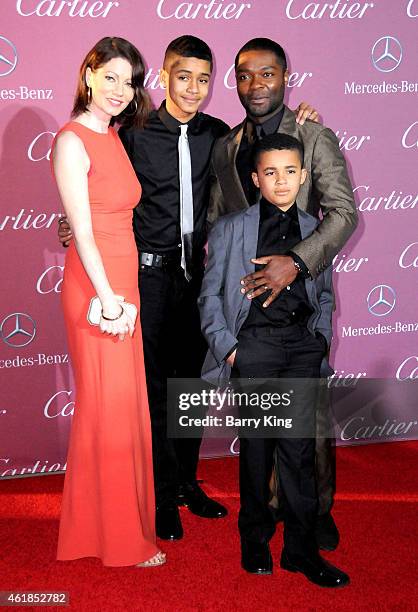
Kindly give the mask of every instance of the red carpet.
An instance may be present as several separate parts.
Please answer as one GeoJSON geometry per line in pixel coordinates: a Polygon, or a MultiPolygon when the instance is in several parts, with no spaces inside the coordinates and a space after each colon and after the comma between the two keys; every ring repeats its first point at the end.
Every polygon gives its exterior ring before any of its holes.
{"type": "Polygon", "coordinates": [[[70,610],[191,612],[252,610],[283,611],[410,611],[418,610],[418,477],[418,442],[401,442],[338,449],[338,493],[333,513],[342,535],[338,550],[325,556],[350,574],[352,584],[343,590],[325,590],[308,583],[303,576],[281,571],[278,565],[282,537],[280,527],[271,544],[276,564],[273,576],[251,576],[240,570],[239,543],[236,526],[238,503],[236,458],[202,461],[200,476],[204,479],[206,490],[227,505],[231,513],[227,519],[212,521],[201,519],[182,509],[185,537],[181,542],[162,544],[169,556],[165,567],[146,569],[124,568],[104,568],[96,558],[60,563],[55,561],[59,511],[63,476],[52,476],[0,481],[0,590],[64,590],[70,592],[70,610]]]}

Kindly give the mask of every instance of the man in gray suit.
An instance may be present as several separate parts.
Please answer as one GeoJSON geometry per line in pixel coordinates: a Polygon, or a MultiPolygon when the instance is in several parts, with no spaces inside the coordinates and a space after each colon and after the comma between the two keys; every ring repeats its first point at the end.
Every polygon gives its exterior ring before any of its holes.
{"type": "MultiPolygon", "coordinates": [[[[207,220],[212,223],[223,214],[246,209],[257,201],[258,194],[251,180],[250,158],[253,144],[266,135],[278,132],[297,137],[303,144],[307,177],[298,194],[298,208],[322,220],[310,236],[303,239],[284,255],[274,255],[257,260],[256,264],[264,264],[262,269],[245,275],[242,281],[244,291],[250,300],[264,294],[264,304],[267,308],[287,286],[299,276],[314,279],[327,268],[353,232],[358,220],[351,186],[344,158],[339,149],[337,138],[330,129],[308,120],[304,125],[298,125],[293,114],[283,102],[288,76],[286,56],[282,47],[270,39],[256,38],[245,44],[237,54],[235,64],[238,96],[247,114],[246,119],[217,141],[212,158],[214,179],[207,220]],[[269,293],[265,293],[265,286],[269,286],[269,293]]],[[[317,528],[317,538],[321,549],[334,550],[338,544],[338,531],[331,515],[334,489],[334,458],[332,441],[322,433],[317,437],[317,478],[319,493],[317,528]]],[[[328,430],[326,419],[322,413],[317,420],[318,429],[328,430]]],[[[324,397],[322,408],[328,402],[324,397]]]]}
{"type": "MultiPolygon", "coordinates": [[[[280,416],[291,417],[292,429],[281,435],[261,418],[261,431],[240,431],[240,498],[239,529],[241,538],[242,566],[248,572],[258,574],[272,574],[272,559],[268,544],[275,531],[274,521],[268,507],[268,486],[275,454],[278,465],[284,501],[284,543],[281,560],[281,568],[303,573],[309,580],[322,587],[339,587],[349,583],[347,575],[324,561],[319,554],[315,534],[317,499],[315,471],[315,411],[318,386],[313,381],[332,372],[326,358],[332,334],[331,320],[333,307],[332,270],[329,265],[315,280],[297,277],[267,310],[263,305],[263,297],[248,300],[239,290],[239,279],[254,272],[254,261],[275,252],[285,253],[301,240],[308,239],[318,226],[318,220],[298,208],[295,202],[300,186],[306,182],[307,172],[303,167],[303,148],[300,141],[288,135],[274,133],[263,138],[255,145],[253,179],[263,196],[257,204],[245,211],[227,215],[218,220],[209,237],[208,260],[199,301],[202,330],[210,347],[201,373],[204,379],[217,385],[225,385],[232,371],[232,377],[242,379],[269,379],[269,384],[257,389],[266,402],[269,396],[268,389],[277,397],[279,389],[285,395],[290,392],[291,398],[280,416]],[[280,379],[271,386],[271,379],[280,379]]],[[[247,416],[240,402],[240,417],[247,416]]]]}

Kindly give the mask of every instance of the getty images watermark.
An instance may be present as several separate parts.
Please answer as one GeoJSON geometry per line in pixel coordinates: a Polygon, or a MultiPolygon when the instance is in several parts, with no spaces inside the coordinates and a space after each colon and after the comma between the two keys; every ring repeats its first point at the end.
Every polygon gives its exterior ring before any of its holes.
{"type": "Polygon", "coordinates": [[[200,437],[204,427],[206,437],[229,437],[237,432],[248,437],[315,437],[315,413],[319,395],[320,379],[233,379],[225,389],[216,389],[197,379],[169,379],[168,384],[169,417],[168,424],[168,433],[170,437],[200,437]]]}
{"type": "MultiPolygon", "coordinates": [[[[205,437],[228,439],[232,437],[283,438],[313,437],[318,438],[338,438],[343,442],[354,440],[373,442],[385,439],[418,439],[418,408],[416,400],[418,377],[418,368],[404,367],[397,370],[396,378],[381,379],[367,378],[365,373],[343,375],[343,370],[328,378],[309,379],[231,379],[228,386],[217,389],[198,379],[168,379],[168,435],[172,438],[189,438],[200,437],[204,431],[205,437]]],[[[404,361],[408,364],[416,363],[410,358],[404,361]]]]}
{"type": "MultiPolygon", "coordinates": [[[[212,389],[203,389],[199,392],[181,392],[178,399],[179,410],[186,411],[201,406],[205,408],[214,407],[218,413],[225,408],[252,409],[252,411],[269,411],[274,408],[291,406],[292,388],[286,393],[281,394],[277,392],[237,391],[230,387],[223,391],[212,389]]],[[[280,418],[274,414],[262,414],[257,417],[239,417],[229,414],[215,416],[207,415],[202,418],[183,414],[179,416],[179,426],[184,427],[193,426],[196,421],[198,426],[209,427],[252,427],[256,429],[263,427],[283,428],[287,429],[292,428],[292,418],[280,418]]]]}

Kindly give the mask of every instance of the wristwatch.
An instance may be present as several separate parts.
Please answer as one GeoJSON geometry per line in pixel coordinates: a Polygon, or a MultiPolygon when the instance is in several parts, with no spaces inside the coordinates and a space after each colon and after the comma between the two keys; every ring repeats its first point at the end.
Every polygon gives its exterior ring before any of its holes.
{"type": "Polygon", "coordinates": [[[294,265],[298,273],[300,273],[303,278],[306,279],[312,278],[309,270],[306,265],[300,257],[291,251],[287,253],[292,257],[294,265]]]}
{"type": "Polygon", "coordinates": [[[302,275],[302,269],[300,265],[297,261],[293,260],[294,265],[295,269],[296,267],[297,273],[301,273],[302,275]]]}

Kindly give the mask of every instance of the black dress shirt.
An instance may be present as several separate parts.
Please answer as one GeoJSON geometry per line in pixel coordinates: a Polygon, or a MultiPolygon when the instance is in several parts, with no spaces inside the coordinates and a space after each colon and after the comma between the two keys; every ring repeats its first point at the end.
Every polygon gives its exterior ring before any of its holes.
{"type": "MultiPolygon", "coordinates": [[[[296,323],[305,324],[313,311],[309,304],[304,281],[302,275],[298,274],[294,282],[286,289],[282,290],[278,297],[266,309],[262,306],[269,294],[269,290],[252,300],[248,316],[242,328],[271,326],[278,327],[284,327],[296,323]]],[[[301,235],[296,202],[285,212],[261,197],[260,204],[260,218],[257,248],[257,257],[261,257],[274,254],[283,255],[287,254],[294,245],[301,241],[301,235]]],[[[264,266],[256,264],[256,270],[261,270],[264,266]]]]}
{"type": "MultiPolygon", "coordinates": [[[[151,113],[149,120],[144,129],[130,128],[121,128],[119,134],[131,161],[142,187],[142,194],[140,202],[134,212],[134,232],[139,251],[163,254],[181,250],[178,145],[181,123],[168,113],[164,101],[159,109],[151,113]]],[[[228,126],[220,120],[203,113],[197,113],[188,123],[188,137],[191,156],[194,214],[193,253],[199,255],[206,241],[206,221],[209,193],[210,159],[215,140],[230,131],[228,126]]]]}
{"type": "Polygon", "coordinates": [[[251,177],[252,167],[252,152],[254,144],[265,136],[274,133],[278,131],[284,112],[284,106],[281,106],[275,114],[266,121],[262,123],[255,123],[249,118],[246,119],[243,127],[243,134],[236,158],[236,166],[245,195],[250,206],[256,203],[259,197],[259,192],[253,182],[251,177]]]}

